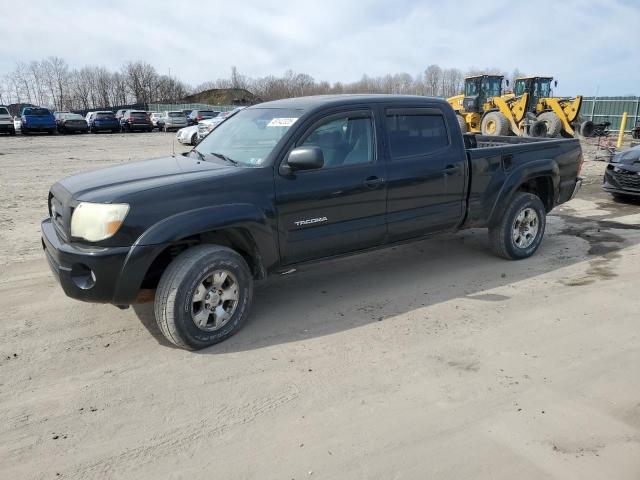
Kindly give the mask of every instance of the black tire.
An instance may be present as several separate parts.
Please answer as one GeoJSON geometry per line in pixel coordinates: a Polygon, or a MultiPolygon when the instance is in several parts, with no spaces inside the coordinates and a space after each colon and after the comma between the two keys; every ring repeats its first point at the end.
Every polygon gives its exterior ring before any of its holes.
{"type": "Polygon", "coordinates": [[[56,129],[49,129],[47,132],[48,135],[54,135],[56,133],[56,129]]]}
{"type": "Polygon", "coordinates": [[[510,126],[509,127],[509,122],[505,115],[497,111],[488,112],[482,119],[481,124],[481,131],[483,135],[494,136],[504,136],[508,134],[510,126]]]}
{"type": "Polygon", "coordinates": [[[199,142],[198,140],[198,136],[197,132],[193,134],[190,140],[191,145],[196,146],[197,146],[199,142]]]}
{"type": "Polygon", "coordinates": [[[253,296],[253,278],[250,270],[243,257],[233,250],[226,247],[215,245],[198,245],[183,252],[167,267],[160,280],[156,294],[154,307],[156,321],[161,331],[168,341],[181,348],[195,350],[211,346],[222,341],[236,333],[242,326],[248,316],[253,296]],[[192,318],[193,296],[202,279],[211,273],[221,269],[231,272],[237,281],[239,297],[235,308],[230,318],[219,330],[207,331],[197,326],[192,318]]]}
{"type": "Polygon", "coordinates": [[[537,117],[539,121],[545,122],[547,133],[547,137],[554,138],[559,135],[563,128],[562,122],[560,118],[553,112],[544,112],[537,117]]]}
{"type": "Polygon", "coordinates": [[[9,129],[9,133],[11,136],[15,136],[16,135],[16,131],[15,128],[10,130],[9,129]]]}
{"type": "Polygon", "coordinates": [[[462,133],[463,134],[467,133],[468,131],[465,119],[464,118],[462,115],[457,114],[456,116],[462,133]]]}
{"type": "Polygon", "coordinates": [[[524,192],[516,192],[513,198],[499,222],[495,225],[489,228],[490,249],[497,255],[506,259],[517,260],[530,257],[538,248],[544,235],[546,224],[546,212],[543,204],[538,196],[524,192]],[[512,234],[516,226],[516,220],[518,216],[527,209],[534,210],[537,215],[538,227],[535,235],[531,243],[523,248],[517,245],[512,234]]]}
{"type": "Polygon", "coordinates": [[[538,120],[534,120],[529,127],[528,136],[536,138],[547,137],[547,128],[545,122],[538,120]]]}
{"type": "Polygon", "coordinates": [[[595,129],[594,125],[592,121],[585,121],[579,124],[579,134],[583,137],[592,137],[595,129]]]}

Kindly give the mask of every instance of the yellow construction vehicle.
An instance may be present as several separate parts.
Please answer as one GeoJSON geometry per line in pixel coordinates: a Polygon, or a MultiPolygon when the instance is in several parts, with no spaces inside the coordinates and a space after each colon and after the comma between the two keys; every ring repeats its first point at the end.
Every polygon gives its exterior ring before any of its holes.
{"type": "Polygon", "coordinates": [[[465,78],[464,85],[464,93],[449,98],[448,101],[458,115],[458,120],[463,132],[481,133],[485,135],[494,136],[514,135],[540,137],[546,136],[546,123],[537,120],[533,114],[527,113],[526,108],[528,100],[527,93],[517,98],[514,94],[509,97],[503,96],[503,90],[502,86],[504,79],[502,75],[480,75],[465,78]]]}
{"type": "Polygon", "coordinates": [[[527,97],[526,106],[526,111],[535,115],[537,119],[544,122],[547,128],[547,136],[554,137],[560,135],[571,138],[577,134],[588,137],[593,135],[594,127],[593,122],[581,120],[578,115],[582,101],[582,96],[577,96],[573,98],[553,97],[551,85],[557,86],[557,82],[551,77],[522,77],[515,80],[513,93],[502,95],[505,100],[527,97]]]}

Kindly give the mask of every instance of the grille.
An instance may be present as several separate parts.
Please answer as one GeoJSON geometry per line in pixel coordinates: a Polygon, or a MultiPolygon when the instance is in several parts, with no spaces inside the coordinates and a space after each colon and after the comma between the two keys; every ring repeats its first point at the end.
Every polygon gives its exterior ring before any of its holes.
{"type": "Polygon", "coordinates": [[[66,234],[64,208],[62,202],[58,199],[51,193],[49,195],[49,212],[53,223],[57,231],[65,238],[67,237],[66,234]]]}
{"type": "Polygon", "coordinates": [[[621,187],[633,189],[640,189],[640,176],[638,173],[625,171],[624,170],[620,172],[611,172],[615,180],[621,187]]]}

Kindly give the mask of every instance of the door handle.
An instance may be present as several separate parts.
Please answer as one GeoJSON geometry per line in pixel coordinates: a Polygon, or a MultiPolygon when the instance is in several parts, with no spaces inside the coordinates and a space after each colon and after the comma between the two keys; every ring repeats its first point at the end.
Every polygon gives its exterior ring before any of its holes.
{"type": "Polygon", "coordinates": [[[452,175],[460,172],[460,168],[459,166],[449,165],[442,170],[442,171],[444,174],[445,175],[452,175]]]}
{"type": "Polygon", "coordinates": [[[375,176],[369,176],[371,177],[367,177],[364,181],[364,185],[369,188],[373,189],[384,183],[384,178],[375,176]]]}

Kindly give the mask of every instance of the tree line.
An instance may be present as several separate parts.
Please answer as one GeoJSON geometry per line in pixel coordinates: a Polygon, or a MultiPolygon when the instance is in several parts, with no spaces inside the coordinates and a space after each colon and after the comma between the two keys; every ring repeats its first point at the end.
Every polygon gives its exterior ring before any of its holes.
{"type": "Polygon", "coordinates": [[[65,61],[58,57],[49,57],[40,61],[18,62],[14,69],[0,78],[0,104],[26,103],[50,107],[56,110],[78,110],[157,101],[179,102],[191,90],[185,83],[166,75],[159,74],[153,66],[143,61],[129,62],[123,65],[119,71],[111,71],[101,66],[86,66],[79,69],[71,69],[65,61]]]}
{"type": "Polygon", "coordinates": [[[2,77],[0,83],[0,104],[27,103],[51,107],[57,110],[80,110],[138,103],[181,103],[185,96],[214,88],[235,88],[248,90],[260,100],[265,101],[308,95],[354,93],[406,94],[447,97],[461,93],[465,76],[487,73],[504,75],[509,80],[523,74],[517,69],[510,74],[495,68],[461,70],[457,68],[443,68],[438,65],[430,65],[417,74],[399,73],[380,76],[363,75],[360,80],[353,82],[329,82],[316,80],[310,75],[289,70],[281,76],[248,77],[240,73],[236,67],[232,67],[229,77],[203,82],[194,88],[183,82],[167,75],[159,74],[153,66],[143,61],[127,62],[116,72],[100,66],[88,66],[78,69],[71,69],[65,61],[58,57],[49,57],[41,61],[19,62],[13,70],[2,77]]]}

